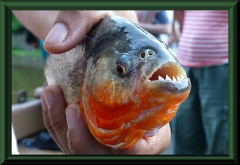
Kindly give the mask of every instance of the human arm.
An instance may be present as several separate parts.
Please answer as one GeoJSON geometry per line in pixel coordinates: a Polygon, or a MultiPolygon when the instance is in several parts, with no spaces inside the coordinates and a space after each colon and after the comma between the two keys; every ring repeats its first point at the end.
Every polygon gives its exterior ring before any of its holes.
{"type": "Polygon", "coordinates": [[[40,39],[45,39],[48,33],[51,29],[54,24],[55,21],[59,12],[60,11],[54,10],[42,10],[44,11],[38,10],[14,10],[12,11],[15,16],[21,23],[26,28],[37,37],[40,39]]]}
{"type": "Polygon", "coordinates": [[[172,24],[172,32],[170,36],[168,41],[168,45],[171,46],[173,43],[178,41],[181,34],[181,30],[183,23],[183,15],[184,17],[183,13],[184,14],[182,10],[176,10],[178,11],[174,11],[174,20],[172,24]]]}
{"type": "Polygon", "coordinates": [[[45,50],[51,53],[57,54],[65,52],[73,48],[80,43],[91,29],[94,26],[101,20],[103,16],[110,15],[116,15],[124,17],[133,21],[137,23],[137,18],[134,11],[116,11],[118,10],[112,11],[111,10],[105,11],[96,11],[92,10],[88,11],[84,10],[76,11],[72,11],[74,10],[69,11],[43,10],[45,11],[35,10],[26,11],[20,10],[22,11],[13,11],[13,13],[20,22],[30,31],[36,36],[41,39],[45,40],[44,45],[45,50]]]}
{"type": "Polygon", "coordinates": [[[174,21],[178,21],[180,26],[180,28],[181,30],[183,26],[184,14],[184,10],[175,10],[174,13],[174,21]]]}
{"type": "Polygon", "coordinates": [[[178,22],[176,21],[174,21],[172,25],[172,32],[168,40],[168,44],[170,47],[173,43],[178,41],[181,33],[180,31],[180,27],[178,22]]]}
{"type": "Polygon", "coordinates": [[[139,25],[144,29],[153,34],[171,34],[172,29],[171,24],[151,24],[147,23],[139,22],[139,25]]]}
{"type": "Polygon", "coordinates": [[[134,12],[136,12],[139,24],[142,28],[155,35],[162,34],[170,34],[172,29],[171,28],[170,18],[168,16],[166,11],[157,11],[153,10],[149,11],[137,10],[134,12]]]}

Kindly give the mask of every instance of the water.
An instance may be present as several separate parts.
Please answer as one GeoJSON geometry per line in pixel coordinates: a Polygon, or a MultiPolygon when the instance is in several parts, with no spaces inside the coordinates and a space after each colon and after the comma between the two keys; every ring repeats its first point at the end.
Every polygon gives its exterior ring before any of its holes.
{"type": "Polygon", "coordinates": [[[30,99],[34,97],[34,92],[35,88],[42,86],[43,86],[45,80],[43,72],[43,68],[37,67],[39,68],[32,67],[25,65],[18,65],[20,66],[13,65],[12,68],[12,103],[16,103],[17,99],[17,93],[21,90],[25,90],[27,93],[27,98],[30,99]]]}

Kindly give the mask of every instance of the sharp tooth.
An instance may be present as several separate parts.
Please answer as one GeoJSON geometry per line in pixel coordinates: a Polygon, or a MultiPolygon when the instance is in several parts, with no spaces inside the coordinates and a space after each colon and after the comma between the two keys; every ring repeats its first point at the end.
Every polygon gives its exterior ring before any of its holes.
{"type": "Polygon", "coordinates": [[[176,82],[176,80],[174,76],[173,77],[173,81],[176,82]]]}
{"type": "Polygon", "coordinates": [[[164,80],[168,80],[171,81],[170,77],[167,75],[166,74],[166,79],[164,80]]]}
{"type": "Polygon", "coordinates": [[[158,80],[165,80],[160,76],[158,76],[158,80]]]}
{"type": "Polygon", "coordinates": [[[177,81],[180,81],[181,79],[181,78],[177,76],[177,81]]]}

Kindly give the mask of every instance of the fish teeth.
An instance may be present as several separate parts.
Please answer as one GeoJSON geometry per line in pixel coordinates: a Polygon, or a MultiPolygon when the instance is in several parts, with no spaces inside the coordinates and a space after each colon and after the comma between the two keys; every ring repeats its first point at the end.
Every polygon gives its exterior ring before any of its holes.
{"type": "Polygon", "coordinates": [[[184,77],[185,76],[181,75],[181,79],[184,79],[184,77]]]}
{"type": "Polygon", "coordinates": [[[174,76],[173,77],[173,82],[176,82],[176,80],[174,76]]]}
{"type": "Polygon", "coordinates": [[[158,80],[165,80],[160,76],[158,76],[158,80]]]}
{"type": "Polygon", "coordinates": [[[176,80],[179,81],[184,79],[184,76],[182,75],[178,76],[175,77],[177,77],[176,80]]]}
{"type": "Polygon", "coordinates": [[[164,80],[168,80],[171,81],[170,77],[167,75],[166,74],[166,79],[164,80]]]}
{"type": "Polygon", "coordinates": [[[177,76],[177,81],[180,81],[181,79],[181,78],[177,76]]]}
{"type": "MultiPolygon", "coordinates": [[[[167,74],[165,79],[159,75],[158,77],[158,81],[162,81],[166,80],[176,82],[181,80],[184,79],[184,76],[180,74],[179,76],[173,76],[172,80],[167,74]]],[[[147,80],[150,81],[152,80],[147,80]]]]}

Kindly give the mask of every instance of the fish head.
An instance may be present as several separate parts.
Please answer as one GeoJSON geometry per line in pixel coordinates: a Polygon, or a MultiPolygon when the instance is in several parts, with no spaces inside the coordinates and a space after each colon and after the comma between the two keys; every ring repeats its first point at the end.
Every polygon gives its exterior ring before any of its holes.
{"type": "Polygon", "coordinates": [[[81,94],[80,109],[92,134],[98,141],[107,146],[114,148],[130,148],[135,145],[138,140],[144,136],[152,136],[156,134],[160,128],[172,120],[180,104],[188,97],[191,87],[190,81],[172,50],[168,48],[165,44],[140,27],[136,24],[124,18],[116,16],[110,16],[103,19],[88,35],[85,41],[87,58],[86,71],[83,84],[80,88],[81,94]]]}

